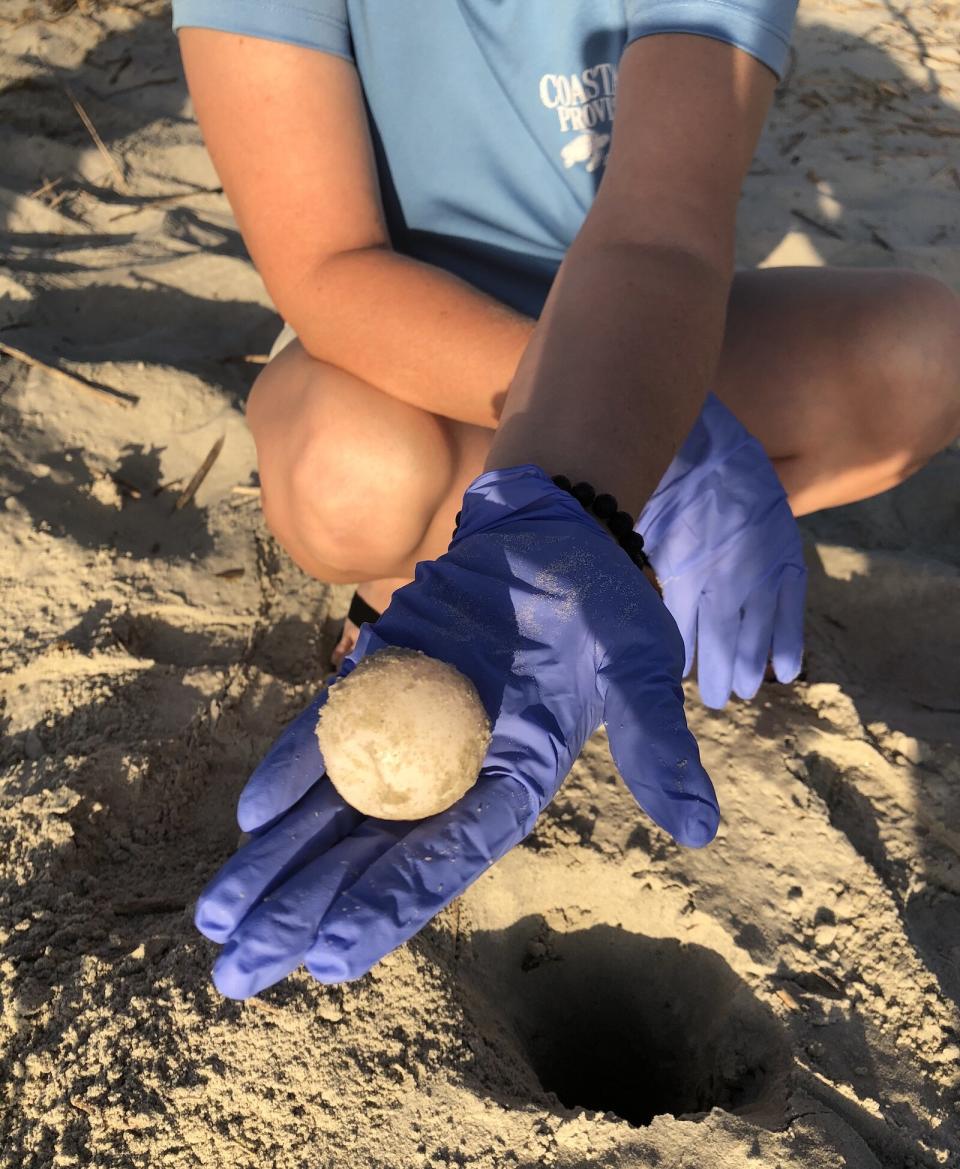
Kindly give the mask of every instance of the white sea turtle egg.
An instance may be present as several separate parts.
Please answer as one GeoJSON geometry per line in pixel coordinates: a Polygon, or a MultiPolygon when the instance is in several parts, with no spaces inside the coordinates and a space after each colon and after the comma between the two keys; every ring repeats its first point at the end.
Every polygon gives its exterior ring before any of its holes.
{"type": "Polygon", "coordinates": [[[412,820],[434,815],[456,802],[476,781],[491,738],[490,722],[473,682],[453,666],[413,649],[389,647],[365,656],[349,674],[333,683],[318,719],[316,733],[328,775],[340,796],[357,810],[371,817],[395,820],[412,820]]]}

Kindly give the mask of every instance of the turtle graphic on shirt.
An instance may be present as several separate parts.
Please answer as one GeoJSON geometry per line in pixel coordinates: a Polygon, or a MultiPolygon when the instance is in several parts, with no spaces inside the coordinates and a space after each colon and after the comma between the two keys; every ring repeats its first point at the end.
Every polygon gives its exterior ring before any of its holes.
{"type": "Polygon", "coordinates": [[[590,131],[580,134],[564,145],[561,150],[561,155],[565,169],[570,168],[579,162],[584,162],[586,171],[592,173],[604,162],[606,148],[610,140],[610,135],[606,133],[597,133],[590,131]]]}

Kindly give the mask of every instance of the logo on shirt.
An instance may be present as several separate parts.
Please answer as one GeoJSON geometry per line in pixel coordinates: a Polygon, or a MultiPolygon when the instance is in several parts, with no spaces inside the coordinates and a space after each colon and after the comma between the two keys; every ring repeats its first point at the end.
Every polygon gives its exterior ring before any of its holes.
{"type": "Polygon", "coordinates": [[[561,149],[560,154],[564,167],[568,169],[581,162],[590,173],[605,163],[614,113],[617,75],[617,68],[612,62],[591,66],[578,73],[546,73],[539,80],[539,97],[543,106],[556,112],[560,130],[565,133],[577,132],[561,149]]]}

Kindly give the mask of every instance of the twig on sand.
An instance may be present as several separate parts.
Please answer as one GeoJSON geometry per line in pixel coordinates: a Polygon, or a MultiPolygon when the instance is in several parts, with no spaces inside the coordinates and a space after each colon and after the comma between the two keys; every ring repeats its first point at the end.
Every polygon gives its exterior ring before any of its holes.
{"type": "Polygon", "coordinates": [[[779,146],[779,153],[784,156],[790,153],[802,141],[806,138],[806,131],[798,131],[792,135],[784,142],[779,146]]]}
{"type": "Polygon", "coordinates": [[[895,249],[880,233],[874,225],[865,220],[861,219],[859,223],[870,231],[871,240],[886,251],[893,252],[895,249]]]}
{"type": "Polygon", "coordinates": [[[265,1010],[273,1012],[281,1011],[283,1008],[271,1002],[253,997],[244,1001],[243,1006],[246,1008],[253,1008],[265,1010]]]}
{"type": "Polygon", "coordinates": [[[253,364],[267,364],[270,360],[270,354],[232,354],[219,359],[224,362],[241,362],[253,364]]]}
{"type": "Polygon", "coordinates": [[[800,1005],[793,995],[787,990],[781,987],[776,989],[776,994],[788,1009],[792,1011],[797,1011],[801,1009],[800,1005]]]}
{"type": "Polygon", "coordinates": [[[116,405],[128,406],[137,404],[139,400],[136,396],[122,391],[100,386],[57,367],[49,365],[38,359],[0,340],[0,352],[31,367],[37,368],[52,375],[76,389],[82,389],[96,394],[110,401],[116,405]]]}
{"type": "Polygon", "coordinates": [[[142,490],[127,480],[113,473],[111,477],[119,489],[122,495],[134,500],[139,500],[142,496],[142,490]]]}
{"type": "Polygon", "coordinates": [[[57,208],[61,202],[62,202],[72,194],[75,194],[70,189],[61,192],[50,201],[47,205],[49,209],[53,210],[57,208]]]}
{"type": "Polygon", "coordinates": [[[261,493],[261,487],[253,485],[234,485],[231,489],[231,493],[243,496],[255,497],[259,497],[261,493]]]}
{"type": "Polygon", "coordinates": [[[44,182],[44,184],[35,190],[28,193],[28,197],[35,198],[39,198],[51,191],[62,182],[62,176],[44,182]]]}
{"type": "Polygon", "coordinates": [[[798,209],[791,208],[790,213],[805,223],[836,239],[843,240],[845,237],[843,233],[832,227],[798,209]]]}
{"type": "Polygon", "coordinates": [[[169,203],[177,203],[189,198],[201,195],[214,194],[220,194],[224,191],[222,187],[212,187],[199,189],[191,191],[178,192],[174,194],[145,198],[140,201],[137,206],[123,211],[110,217],[109,222],[111,222],[136,214],[148,206],[157,206],[169,203]]]}
{"type": "Polygon", "coordinates": [[[919,115],[908,115],[910,121],[894,123],[897,128],[907,132],[922,133],[934,137],[960,138],[960,128],[948,127],[929,122],[919,115]]]}
{"type": "Polygon", "coordinates": [[[176,501],[174,510],[180,510],[190,502],[208,474],[219,455],[224,445],[225,435],[221,435],[214,444],[200,466],[176,501]]]}
{"type": "Polygon", "coordinates": [[[128,186],[127,181],[119,165],[104,143],[91,119],[82,105],[70,89],[65,86],[64,91],[72,103],[97,148],[117,177],[122,189],[127,190],[128,186]]]}

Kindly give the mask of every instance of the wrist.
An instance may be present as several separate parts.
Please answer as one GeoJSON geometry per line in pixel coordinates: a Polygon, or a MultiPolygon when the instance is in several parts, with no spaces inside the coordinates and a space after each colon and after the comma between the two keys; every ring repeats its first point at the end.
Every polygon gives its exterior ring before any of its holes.
{"type": "Polygon", "coordinates": [[[496,526],[510,515],[531,518],[546,504],[551,513],[536,518],[585,521],[612,539],[651,582],[659,595],[661,590],[644,548],[644,538],[636,529],[634,517],[620,508],[613,494],[597,490],[587,481],[572,482],[563,474],[549,475],[539,464],[527,463],[514,467],[485,471],[471,483],[464,495],[464,506],[457,514],[452,543],[467,535],[496,526]],[[502,510],[502,515],[488,514],[491,503],[502,510]],[[480,499],[487,505],[481,509],[472,505],[480,499]]]}

